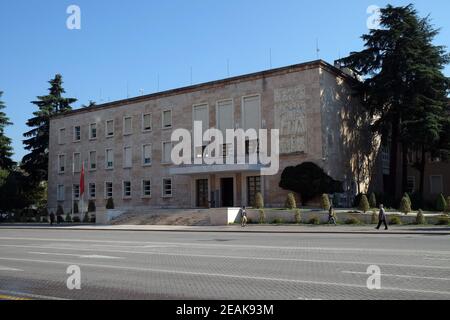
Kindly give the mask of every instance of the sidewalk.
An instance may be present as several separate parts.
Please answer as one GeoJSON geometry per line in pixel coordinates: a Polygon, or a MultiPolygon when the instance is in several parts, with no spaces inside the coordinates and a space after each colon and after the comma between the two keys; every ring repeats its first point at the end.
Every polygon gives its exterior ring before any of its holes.
{"type": "Polygon", "coordinates": [[[17,224],[0,224],[0,231],[3,229],[28,229],[51,230],[63,230],[68,231],[72,230],[87,231],[142,231],[165,232],[219,232],[260,233],[297,233],[312,234],[317,233],[321,234],[325,233],[330,234],[398,234],[402,235],[407,234],[438,235],[450,235],[450,226],[391,226],[387,232],[383,229],[375,230],[375,226],[370,225],[358,226],[333,226],[323,225],[319,226],[305,225],[249,225],[243,228],[238,225],[222,226],[181,226],[159,225],[82,225],[64,224],[51,226],[48,224],[17,224]]]}

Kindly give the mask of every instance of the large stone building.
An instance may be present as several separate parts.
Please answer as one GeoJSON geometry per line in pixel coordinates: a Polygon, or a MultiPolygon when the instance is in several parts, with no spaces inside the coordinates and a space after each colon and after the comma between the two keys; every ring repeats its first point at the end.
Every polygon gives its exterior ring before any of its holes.
{"type": "MultiPolygon", "coordinates": [[[[310,62],[147,95],[76,110],[54,117],[50,123],[49,172],[48,198],[49,210],[54,211],[59,204],[68,212],[73,202],[79,200],[80,167],[85,163],[86,200],[95,200],[97,208],[104,208],[107,198],[113,197],[116,208],[144,207],[165,208],[228,207],[253,204],[255,193],[262,192],[266,207],[283,206],[288,192],[278,187],[283,169],[307,161],[314,162],[333,178],[343,182],[345,192],[341,196],[344,205],[359,191],[365,191],[371,182],[376,184],[380,177],[368,177],[369,167],[374,165],[373,150],[377,150],[376,141],[364,141],[366,135],[362,134],[368,122],[361,114],[359,105],[352,97],[349,84],[355,80],[345,72],[323,61],[310,62]],[[264,128],[280,130],[280,146],[279,171],[276,175],[261,176],[261,164],[248,164],[175,166],[171,163],[170,154],[172,146],[171,135],[176,128],[192,129],[194,121],[203,121],[203,128],[232,129],[264,128]]],[[[226,155],[228,146],[223,148],[226,155]]]]}

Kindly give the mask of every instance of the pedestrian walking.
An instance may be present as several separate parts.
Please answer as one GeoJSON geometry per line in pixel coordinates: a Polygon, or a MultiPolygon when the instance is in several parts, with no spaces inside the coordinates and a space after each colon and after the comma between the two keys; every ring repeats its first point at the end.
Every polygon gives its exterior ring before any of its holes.
{"type": "Polygon", "coordinates": [[[328,224],[334,223],[332,224],[337,225],[336,223],[335,212],[333,206],[331,205],[328,212],[329,213],[328,218],[328,224]]]}
{"type": "Polygon", "coordinates": [[[240,216],[241,214],[241,227],[245,227],[247,224],[247,220],[248,222],[246,208],[244,205],[241,209],[240,216]]]}
{"type": "Polygon", "coordinates": [[[53,225],[55,220],[55,215],[52,211],[50,214],[50,224],[53,225]]]}
{"type": "Polygon", "coordinates": [[[385,228],[385,230],[388,230],[387,219],[386,213],[384,208],[383,204],[380,205],[379,218],[379,222],[377,227],[376,228],[378,231],[382,224],[384,224],[385,228]]]}

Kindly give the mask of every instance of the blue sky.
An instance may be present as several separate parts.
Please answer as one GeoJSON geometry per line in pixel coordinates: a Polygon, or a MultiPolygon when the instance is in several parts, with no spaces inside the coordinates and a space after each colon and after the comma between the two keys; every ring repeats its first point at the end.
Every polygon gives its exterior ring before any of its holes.
{"type": "MultiPolygon", "coordinates": [[[[7,105],[6,112],[15,124],[6,130],[13,141],[15,160],[20,160],[25,153],[22,134],[28,129],[25,123],[35,109],[30,102],[38,95],[46,95],[49,81],[56,73],[62,73],[67,96],[79,98],[76,108],[92,99],[98,103],[121,99],[138,95],[157,91],[159,73],[159,91],[191,84],[192,67],[192,83],[199,83],[228,77],[227,60],[231,76],[269,69],[271,52],[272,68],[316,59],[316,39],[319,39],[320,58],[330,62],[362,48],[361,35],[367,32],[367,8],[371,5],[405,5],[413,1],[422,16],[430,14],[435,25],[443,29],[435,42],[450,47],[450,2],[446,0],[409,1],[349,0],[342,1],[258,0],[167,0],[163,1],[141,0],[120,1],[116,0],[0,0],[0,91],[5,91],[2,99],[7,105]],[[78,5],[81,10],[81,30],[66,29],[67,7],[72,4],[78,5]]],[[[450,67],[445,72],[450,77],[450,67]]]]}

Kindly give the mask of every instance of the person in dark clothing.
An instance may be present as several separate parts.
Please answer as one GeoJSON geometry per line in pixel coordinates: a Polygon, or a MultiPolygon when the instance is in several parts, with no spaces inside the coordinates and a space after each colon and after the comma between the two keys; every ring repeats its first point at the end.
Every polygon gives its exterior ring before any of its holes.
{"type": "Polygon", "coordinates": [[[247,218],[246,208],[247,207],[243,206],[240,213],[241,215],[241,227],[245,227],[247,224],[248,219],[247,218]]]}
{"type": "Polygon", "coordinates": [[[55,220],[55,216],[53,212],[51,212],[50,215],[50,223],[52,226],[55,220]]]}
{"type": "Polygon", "coordinates": [[[377,227],[376,228],[378,231],[383,223],[385,227],[385,230],[388,230],[387,219],[386,213],[384,208],[383,204],[380,205],[379,218],[379,222],[377,227]]]}
{"type": "Polygon", "coordinates": [[[335,226],[336,224],[335,212],[333,206],[330,206],[329,210],[328,223],[328,224],[333,223],[335,226]]]}

